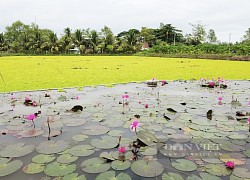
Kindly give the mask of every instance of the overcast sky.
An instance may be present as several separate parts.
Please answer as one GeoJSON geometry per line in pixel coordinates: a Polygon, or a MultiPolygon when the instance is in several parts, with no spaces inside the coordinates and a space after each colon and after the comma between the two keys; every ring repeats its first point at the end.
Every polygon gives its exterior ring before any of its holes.
{"type": "Polygon", "coordinates": [[[69,27],[73,30],[79,28],[84,29],[89,28],[99,30],[105,25],[109,26],[115,34],[127,29],[134,28],[140,29],[143,26],[157,28],[162,21],[164,24],[170,23],[177,28],[183,30],[183,34],[191,33],[191,27],[188,23],[196,23],[200,21],[205,25],[207,30],[214,29],[219,40],[223,42],[228,42],[231,33],[231,42],[240,41],[245,32],[250,26],[250,0],[1,0],[0,7],[0,32],[5,31],[5,27],[10,25],[14,22],[19,20],[26,24],[30,24],[36,21],[40,28],[48,28],[54,31],[59,35],[63,33],[64,28],[69,27]]]}

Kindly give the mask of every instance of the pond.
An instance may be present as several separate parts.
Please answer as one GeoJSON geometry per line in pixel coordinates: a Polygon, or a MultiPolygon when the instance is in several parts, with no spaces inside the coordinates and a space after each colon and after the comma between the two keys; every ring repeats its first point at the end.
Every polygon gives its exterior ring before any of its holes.
{"type": "Polygon", "coordinates": [[[201,87],[200,81],[178,81],[170,81],[162,87],[159,82],[156,88],[148,87],[145,82],[139,83],[116,84],[112,87],[101,86],[66,89],[62,91],[52,90],[31,91],[0,94],[0,179],[13,179],[24,180],[31,179],[111,179],[115,177],[122,180],[131,179],[205,179],[246,179],[250,177],[250,149],[249,126],[246,122],[250,116],[250,81],[228,81],[226,90],[218,87],[213,88],[201,87]],[[229,161],[234,162],[234,168],[230,169],[224,165],[229,161]],[[73,107],[79,105],[83,111],[72,112],[73,107]],[[24,105],[25,99],[31,101],[30,105],[24,105]],[[36,114],[30,121],[26,116],[36,114]]]}

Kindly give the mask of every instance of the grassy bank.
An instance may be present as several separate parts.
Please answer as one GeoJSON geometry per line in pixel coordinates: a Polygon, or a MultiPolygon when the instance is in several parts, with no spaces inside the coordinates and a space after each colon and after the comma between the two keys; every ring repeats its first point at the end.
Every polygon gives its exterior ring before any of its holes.
{"type": "Polygon", "coordinates": [[[0,92],[4,92],[20,90],[28,90],[54,88],[83,86],[86,85],[94,85],[116,83],[136,81],[143,81],[155,77],[159,79],[175,80],[176,79],[198,79],[201,77],[216,77],[220,76],[226,79],[250,79],[250,62],[216,60],[218,61],[191,59],[146,57],[128,56],[53,56],[11,56],[9,57],[0,57],[0,72],[3,78],[0,79],[0,92]]]}

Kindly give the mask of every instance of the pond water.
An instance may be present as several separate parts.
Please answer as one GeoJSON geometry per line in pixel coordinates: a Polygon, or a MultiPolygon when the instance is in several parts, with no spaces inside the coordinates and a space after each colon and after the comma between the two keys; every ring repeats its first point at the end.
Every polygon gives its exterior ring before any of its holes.
{"type": "Polygon", "coordinates": [[[56,90],[44,91],[5,93],[0,94],[0,179],[10,179],[26,180],[39,179],[78,179],[106,179],[110,179],[115,176],[119,179],[167,179],[171,178],[180,179],[250,179],[250,149],[249,126],[246,121],[250,116],[250,81],[227,81],[228,89],[212,88],[212,89],[201,87],[199,81],[171,81],[164,86],[159,85],[155,88],[147,87],[146,83],[139,83],[117,84],[112,87],[101,86],[93,87],[85,87],[81,90],[77,89],[65,89],[65,93],[56,90]],[[124,161],[119,160],[118,147],[125,146],[126,152],[124,161]],[[130,129],[131,123],[137,119],[134,115],[140,115],[138,127],[135,132],[130,129]],[[42,111],[34,120],[34,124],[25,117],[36,112],[42,111]],[[36,102],[37,106],[27,106],[23,104],[26,97],[36,102]],[[83,111],[74,112],[68,111],[76,105],[83,106],[83,111]],[[226,168],[224,164],[229,161],[234,161],[234,170],[226,168]],[[131,153],[137,149],[133,145],[139,142],[143,142],[138,149],[137,153],[131,153]],[[212,109],[212,115],[209,120],[206,113],[212,109]],[[240,111],[243,116],[236,116],[236,111],[240,111]],[[127,99],[121,98],[124,94],[129,95],[127,99]],[[134,160],[135,156],[139,154],[138,159],[134,160]],[[217,99],[221,97],[221,102],[217,99]]]}

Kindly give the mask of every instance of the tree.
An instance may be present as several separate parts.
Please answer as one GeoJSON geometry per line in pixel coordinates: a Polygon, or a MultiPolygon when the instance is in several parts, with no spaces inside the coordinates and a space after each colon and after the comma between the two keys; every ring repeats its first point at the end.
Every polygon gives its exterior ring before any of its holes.
{"type": "Polygon", "coordinates": [[[195,43],[192,45],[197,45],[205,42],[206,38],[206,32],[205,25],[201,24],[202,23],[192,24],[190,22],[190,24],[192,27],[192,38],[193,38],[192,42],[195,43]]]}
{"type": "Polygon", "coordinates": [[[149,28],[145,27],[142,27],[141,30],[140,35],[142,38],[144,43],[148,43],[150,45],[148,46],[153,46],[154,43],[155,45],[155,40],[154,29],[149,28]]]}
{"type": "Polygon", "coordinates": [[[242,40],[243,43],[250,44],[250,29],[249,27],[247,31],[244,32],[246,33],[243,37],[243,42],[242,40]]]}
{"type": "Polygon", "coordinates": [[[112,48],[114,44],[115,39],[114,36],[113,32],[112,31],[109,27],[105,26],[104,27],[102,30],[101,28],[103,39],[102,38],[103,43],[103,47],[104,51],[106,51],[111,52],[111,48],[113,52],[113,48],[112,48]]]}
{"type": "Polygon", "coordinates": [[[214,30],[212,29],[210,29],[208,33],[207,38],[209,42],[210,43],[214,44],[217,43],[217,38],[214,30]]]}
{"type": "Polygon", "coordinates": [[[6,51],[8,48],[6,43],[5,42],[4,34],[2,33],[0,33],[0,51],[6,51]]]}

